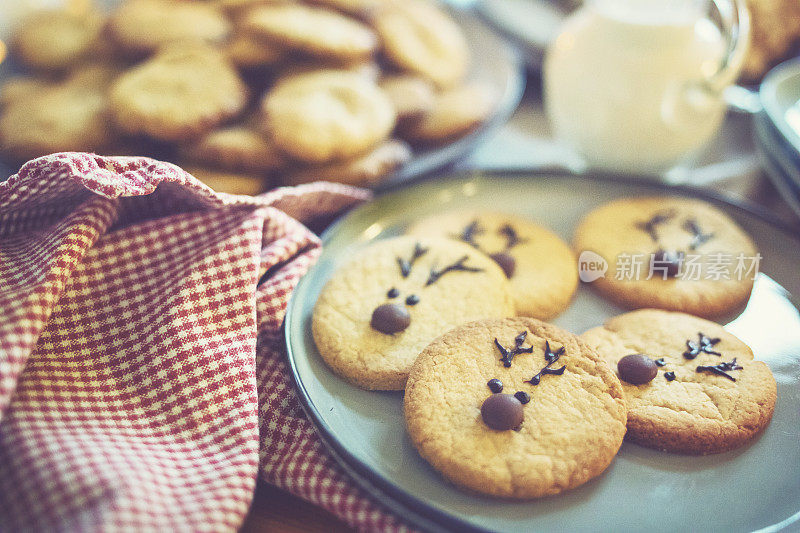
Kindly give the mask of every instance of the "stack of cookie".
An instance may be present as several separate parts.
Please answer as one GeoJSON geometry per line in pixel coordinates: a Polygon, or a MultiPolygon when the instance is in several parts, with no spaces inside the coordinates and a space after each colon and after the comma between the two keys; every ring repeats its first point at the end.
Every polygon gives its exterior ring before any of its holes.
{"type": "Polygon", "coordinates": [[[758,256],[748,236],[722,212],[701,201],[672,198],[620,199],[588,213],[575,232],[575,252],[589,252],[614,269],[594,287],[613,302],[638,309],[618,316],[578,336],[542,321],[556,316],[568,307],[578,284],[578,265],[572,250],[555,234],[526,218],[504,213],[463,211],[440,214],[408,225],[404,236],[378,241],[360,250],[332,276],[320,294],[312,318],[312,334],[322,358],[334,372],[359,387],[374,390],[403,390],[407,430],[420,455],[457,486],[489,495],[525,499],[556,494],[575,487],[604,472],[618,452],[624,438],[659,450],[693,454],[720,453],[740,446],[756,437],[769,423],[776,403],[776,383],[767,365],[755,360],[750,348],[718,324],[695,315],[720,317],[743,305],[753,287],[752,276],[722,276],[716,263],[720,257],[758,256]],[[623,257],[647,256],[648,269],[636,279],[613,275],[623,257]],[[690,278],[690,261],[701,271],[701,280],[690,278]]]}
{"type": "Polygon", "coordinates": [[[410,159],[414,148],[449,142],[473,130],[491,113],[495,98],[483,87],[466,81],[470,51],[460,28],[445,12],[427,0],[311,0],[307,3],[254,0],[126,0],[113,12],[69,10],[35,12],[21,23],[10,44],[15,58],[30,74],[8,80],[0,91],[0,152],[5,160],[17,162],[58,151],[92,151],[110,155],[148,155],[177,162],[214,187],[225,192],[257,193],[274,184],[297,184],[320,179],[365,186],[376,184],[410,159]]]}

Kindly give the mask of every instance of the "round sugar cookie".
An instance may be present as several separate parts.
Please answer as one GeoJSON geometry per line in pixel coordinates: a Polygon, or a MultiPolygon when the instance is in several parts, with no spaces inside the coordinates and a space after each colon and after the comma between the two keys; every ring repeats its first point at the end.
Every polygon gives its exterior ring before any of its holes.
{"type": "Polygon", "coordinates": [[[265,130],[280,148],[297,160],[313,163],[320,163],[351,158],[364,153],[374,147],[389,136],[395,124],[395,113],[392,105],[384,93],[373,82],[358,74],[342,70],[322,70],[290,76],[280,82],[266,94],[262,103],[265,130]]]}
{"type": "Polygon", "coordinates": [[[363,60],[372,56],[378,46],[377,36],[370,28],[355,20],[331,10],[298,4],[285,4],[281,5],[269,5],[253,9],[245,15],[242,25],[245,31],[269,40],[286,49],[333,61],[350,62],[363,60]]]}
{"type": "Polygon", "coordinates": [[[165,47],[150,59],[125,72],[116,82],[111,90],[111,105],[117,124],[125,131],[132,134],[145,134],[156,139],[171,141],[182,141],[206,132],[239,113],[247,103],[247,89],[234,68],[220,51],[201,44],[177,43],[165,47]]]}
{"type": "Polygon", "coordinates": [[[12,50],[21,62],[32,69],[46,71],[60,71],[70,68],[82,60],[86,59],[99,38],[104,21],[101,15],[95,11],[77,12],[63,9],[61,10],[38,10],[25,17],[12,37],[12,50]]]}
{"type": "Polygon", "coordinates": [[[433,3],[416,0],[407,0],[393,3],[375,13],[372,22],[382,42],[384,52],[389,62],[400,70],[420,75],[430,80],[442,88],[452,87],[460,82],[466,74],[469,62],[469,48],[462,30],[450,16],[433,3]]]}
{"type": "Polygon", "coordinates": [[[723,212],[703,201],[677,197],[642,197],[621,199],[601,206],[586,215],[575,231],[573,246],[578,255],[589,250],[607,262],[608,268],[604,276],[592,282],[594,288],[617,304],[632,308],[661,308],[709,318],[721,316],[736,309],[747,301],[751,292],[760,257],[755,246],[747,234],[723,212]]]}
{"type": "Polygon", "coordinates": [[[8,102],[0,112],[0,152],[12,160],[26,160],[56,152],[69,151],[103,151],[119,139],[109,121],[109,108],[108,89],[118,72],[115,68],[105,65],[85,65],[74,70],[65,80],[52,83],[34,80],[15,82],[17,88],[12,87],[11,94],[5,94],[8,102]]]}
{"type": "Polygon", "coordinates": [[[576,487],[601,474],[611,463],[622,443],[626,421],[626,409],[620,384],[605,361],[576,336],[533,318],[519,317],[472,322],[452,330],[430,344],[420,355],[412,368],[406,387],[404,409],[409,435],[422,457],[454,484],[478,492],[500,497],[527,499],[556,494],[576,487]]]}
{"type": "Polygon", "coordinates": [[[766,363],[753,360],[753,353],[747,345],[716,323],[686,314],[652,309],[643,309],[620,315],[609,320],[604,325],[586,332],[580,337],[598,351],[619,374],[628,405],[628,440],[657,449],[692,454],[707,454],[724,452],[742,445],[759,433],[771,420],[776,400],[776,383],[766,363]]]}
{"type": "Polygon", "coordinates": [[[404,236],[376,242],[356,252],[350,261],[338,268],[323,289],[313,311],[312,326],[314,340],[325,362],[339,375],[362,388],[384,390],[403,390],[410,368],[420,351],[435,338],[456,326],[469,321],[513,315],[514,309],[508,283],[501,269],[492,261],[466,244],[444,239],[408,237],[404,236]]]}

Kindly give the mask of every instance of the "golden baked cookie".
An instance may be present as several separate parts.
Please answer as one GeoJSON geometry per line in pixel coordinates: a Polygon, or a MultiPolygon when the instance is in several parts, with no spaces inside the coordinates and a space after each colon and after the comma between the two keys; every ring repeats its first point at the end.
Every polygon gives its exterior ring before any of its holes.
{"type": "Polygon", "coordinates": [[[389,136],[395,124],[394,109],[385,94],[372,82],[360,75],[345,71],[327,70],[292,76],[280,82],[266,94],[262,103],[266,131],[281,149],[300,161],[320,163],[354,157],[371,149],[389,136]]]}
{"type": "Polygon", "coordinates": [[[632,308],[651,307],[683,312],[708,318],[732,312],[747,301],[752,290],[754,274],[760,258],[751,239],[736,223],[718,209],[703,201],[676,197],[641,197],[620,199],[601,206],[586,215],[575,231],[573,247],[578,255],[587,250],[598,254],[609,266],[604,276],[591,283],[593,287],[617,304],[632,308]]]}
{"type": "Polygon", "coordinates": [[[433,4],[418,0],[405,0],[401,2],[396,2],[377,13],[372,22],[382,41],[384,52],[389,61],[402,71],[407,71],[426,77],[441,87],[451,87],[459,83],[466,75],[469,58],[469,49],[461,29],[447,14],[433,4]]]}
{"type": "Polygon", "coordinates": [[[577,337],[552,325],[530,318],[517,317],[473,322],[451,330],[424,349],[413,366],[407,382],[404,403],[406,424],[412,441],[423,458],[455,485],[492,496],[527,499],[557,494],[576,487],[601,474],[611,463],[622,443],[626,424],[626,408],[620,383],[605,361],[577,337]]]}
{"type": "Polygon", "coordinates": [[[353,254],[351,260],[340,266],[322,290],[313,312],[312,323],[313,336],[319,352],[329,367],[346,380],[363,388],[382,390],[402,390],[412,364],[422,349],[435,338],[456,326],[468,321],[514,315],[513,304],[505,276],[494,262],[465,244],[445,239],[419,239],[412,237],[397,237],[373,243],[353,254]]]}
{"type": "Polygon", "coordinates": [[[496,103],[496,99],[485,86],[473,83],[447,90],[437,95],[433,109],[419,120],[406,125],[402,129],[403,136],[413,143],[433,144],[447,142],[464,135],[477,127],[486,120],[491,113],[496,103]]]}
{"type": "Polygon", "coordinates": [[[108,25],[109,34],[122,50],[130,55],[137,56],[153,52],[167,43],[178,41],[202,41],[213,43],[225,41],[230,31],[231,25],[222,12],[206,2],[186,0],[127,0],[111,15],[108,25]]]}
{"type": "Polygon", "coordinates": [[[407,230],[408,234],[420,236],[439,236],[463,241],[494,259],[506,274],[510,281],[517,314],[542,319],[552,318],[567,309],[578,284],[577,260],[569,246],[551,231],[527,219],[514,215],[495,212],[455,211],[432,216],[413,223],[407,230]]]}
{"type": "Polygon", "coordinates": [[[14,33],[12,39],[12,49],[16,57],[26,66],[34,70],[57,71],[69,68],[87,57],[98,39],[103,25],[103,18],[96,12],[76,12],[64,9],[35,11],[23,20],[14,33]]]}
{"type": "Polygon", "coordinates": [[[108,93],[109,85],[117,74],[117,70],[110,67],[94,65],[80,68],[64,81],[48,85],[30,82],[28,93],[14,95],[3,108],[0,114],[0,152],[13,159],[24,160],[56,152],[69,151],[97,151],[115,141],[116,137],[109,120],[108,93]]]}
{"type": "Polygon", "coordinates": [[[378,44],[377,37],[371,29],[363,24],[333,11],[297,4],[273,5],[255,8],[244,16],[242,27],[249,33],[260,36],[288,49],[328,60],[350,62],[369,58],[376,51],[378,44]]]}
{"type": "Polygon", "coordinates": [[[247,100],[246,88],[233,67],[219,51],[200,44],[174,43],[161,50],[151,59],[131,69],[121,76],[114,85],[111,92],[112,109],[117,123],[124,130],[133,134],[145,134],[160,140],[183,140],[206,132],[238,113],[244,108],[247,100]]]}
{"type": "Polygon", "coordinates": [[[410,74],[396,74],[383,77],[379,81],[379,86],[386,94],[394,106],[397,116],[398,122],[412,121],[420,119],[433,110],[436,102],[436,94],[434,86],[429,80],[410,74]]]}
{"type": "Polygon", "coordinates": [[[264,134],[246,125],[235,125],[214,130],[187,146],[183,149],[184,159],[213,166],[217,168],[236,171],[247,171],[261,173],[272,171],[282,167],[287,163],[286,158],[264,134]]]}
{"type": "Polygon", "coordinates": [[[411,150],[405,142],[391,139],[382,143],[372,150],[353,159],[321,165],[302,167],[296,170],[289,170],[284,173],[283,180],[288,185],[295,185],[317,181],[328,181],[364,187],[372,186],[382,181],[411,158],[411,150]]]}
{"type": "Polygon", "coordinates": [[[604,326],[588,330],[580,337],[597,350],[617,372],[621,380],[628,407],[627,439],[643,445],[662,450],[693,454],[719,453],[741,446],[760,432],[771,420],[776,401],[776,383],[766,363],[753,360],[753,354],[749,347],[716,323],[681,313],[645,309],[627,313],[608,320],[604,326]]]}
{"type": "Polygon", "coordinates": [[[269,184],[263,177],[224,171],[219,171],[203,167],[185,166],[184,170],[198,179],[217,192],[241,195],[256,195],[266,191],[269,184]]]}

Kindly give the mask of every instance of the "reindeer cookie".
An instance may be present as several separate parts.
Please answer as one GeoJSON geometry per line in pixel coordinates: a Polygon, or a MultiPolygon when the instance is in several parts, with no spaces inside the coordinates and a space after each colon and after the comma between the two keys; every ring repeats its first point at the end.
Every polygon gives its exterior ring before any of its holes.
{"type": "Polygon", "coordinates": [[[643,445],[663,450],[694,454],[706,454],[723,452],[742,445],[761,431],[770,422],[776,402],[776,383],[766,363],[753,360],[753,353],[747,345],[715,323],[685,314],[645,308],[609,319],[604,326],[588,330],[580,337],[597,350],[619,374],[628,405],[628,439],[643,445]]]}
{"type": "Polygon", "coordinates": [[[494,496],[526,499],[556,494],[578,486],[602,473],[611,462],[621,445],[625,431],[626,409],[620,384],[605,361],[577,337],[556,327],[531,318],[519,317],[479,321],[463,325],[447,333],[432,343],[422,352],[413,366],[407,382],[404,404],[406,423],[412,441],[424,459],[456,485],[494,496]]]}
{"type": "Polygon", "coordinates": [[[486,212],[458,211],[426,218],[407,229],[409,234],[447,237],[465,242],[474,248],[488,255],[500,265],[510,280],[517,314],[542,319],[548,319],[562,312],[569,304],[578,284],[577,261],[568,245],[552,232],[526,219],[509,214],[486,212]]]}
{"type": "Polygon", "coordinates": [[[373,243],[356,253],[348,263],[340,267],[322,290],[313,312],[312,329],[316,345],[325,362],[340,376],[363,388],[381,390],[403,390],[412,364],[421,350],[434,339],[456,326],[469,321],[510,316],[515,313],[507,279],[497,264],[468,245],[445,239],[406,237],[398,237],[373,243]]]}
{"type": "Polygon", "coordinates": [[[592,282],[593,287],[616,303],[631,308],[653,307],[711,318],[729,313],[747,301],[751,292],[760,257],[752,241],[734,221],[708,203],[697,200],[671,197],[644,197],[617,200],[602,206],[587,214],[575,231],[574,246],[577,253],[589,251],[599,254],[609,264],[605,276],[592,282]]]}

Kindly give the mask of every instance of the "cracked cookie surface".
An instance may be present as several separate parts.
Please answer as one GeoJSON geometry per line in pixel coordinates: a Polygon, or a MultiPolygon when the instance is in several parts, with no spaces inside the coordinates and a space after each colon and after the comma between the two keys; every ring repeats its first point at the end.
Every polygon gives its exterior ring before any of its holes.
{"type": "Polygon", "coordinates": [[[663,450],[694,454],[720,453],[742,445],[760,432],[770,422],[776,402],[776,383],[767,365],[755,360],[750,348],[718,324],[685,314],[651,309],[646,309],[623,314],[608,320],[605,325],[585,332],[581,337],[601,354],[616,371],[619,359],[627,355],[639,353],[659,362],[658,374],[648,383],[634,385],[621,380],[628,405],[628,439],[643,445],[663,450]],[[731,370],[719,369],[736,358],[731,370]]]}
{"type": "Polygon", "coordinates": [[[429,345],[415,362],[407,383],[404,405],[406,422],[411,439],[421,455],[449,480],[459,486],[489,495],[525,499],[557,494],[580,485],[602,473],[616,455],[625,434],[626,409],[619,381],[604,360],[579,338],[559,328],[532,318],[519,317],[468,323],[447,333],[429,345]],[[493,430],[483,420],[482,405],[499,388],[493,379],[502,382],[502,392],[512,395],[526,393],[522,422],[518,430],[493,430]],[[503,362],[496,340],[502,346],[520,346],[508,367],[503,362]],[[547,344],[559,357],[549,365],[545,357],[547,344]]]}

